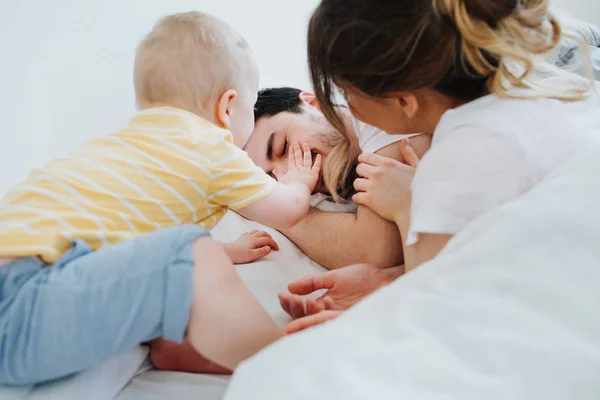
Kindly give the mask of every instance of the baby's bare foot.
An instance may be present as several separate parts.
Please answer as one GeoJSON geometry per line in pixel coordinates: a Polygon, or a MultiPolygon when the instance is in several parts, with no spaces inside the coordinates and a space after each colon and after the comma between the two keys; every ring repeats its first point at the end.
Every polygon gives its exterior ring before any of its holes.
{"type": "Polygon", "coordinates": [[[160,370],[181,372],[226,375],[231,375],[231,371],[216,364],[204,357],[195,350],[187,340],[182,343],[173,342],[162,339],[157,339],[151,343],[151,351],[150,358],[153,365],[160,370]]]}

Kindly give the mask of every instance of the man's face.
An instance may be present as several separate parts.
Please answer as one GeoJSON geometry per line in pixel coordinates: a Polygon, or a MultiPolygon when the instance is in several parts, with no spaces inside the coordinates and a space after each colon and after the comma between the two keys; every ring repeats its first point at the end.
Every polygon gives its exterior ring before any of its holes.
{"type": "MultiPolygon", "coordinates": [[[[282,112],[276,115],[268,117],[263,117],[256,121],[254,130],[244,149],[245,149],[254,162],[266,172],[272,175],[272,171],[276,169],[281,172],[287,172],[288,166],[288,146],[295,142],[308,144],[313,152],[313,161],[317,154],[321,154],[323,161],[335,145],[340,140],[341,136],[327,121],[320,111],[315,107],[304,105],[302,113],[282,112]]],[[[327,193],[325,186],[320,178],[315,192],[327,193]]]]}

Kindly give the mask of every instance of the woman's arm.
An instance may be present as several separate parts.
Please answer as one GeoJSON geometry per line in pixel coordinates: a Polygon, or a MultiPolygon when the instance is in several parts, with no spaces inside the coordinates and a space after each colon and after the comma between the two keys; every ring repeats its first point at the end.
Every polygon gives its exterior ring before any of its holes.
{"type": "MultiPolygon", "coordinates": [[[[405,264],[405,271],[408,272],[437,256],[453,236],[446,234],[435,234],[421,233],[416,243],[412,245],[406,245],[406,241],[403,241],[403,245],[405,264]]],[[[397,225],[403,238],[408,237],[410,220],[410,209],[408,208],[404,211],[399,213],[395,219],[397,225]]]]}
{"type": "Polygon", "coordinates": [[[361,164],[358,170],[362,178],[357,180],[356,187],[360,191],[355,197],[356,202],[366,205],[376,211],[382,216],[395,222],[403,239],[403,249],[405,268],[407,272],[432,259],[443,249],[452,236],[444,234],[432,234],[424,233],[419,235],[419,239],[414,245],[407,245],[407,239],[409,234],[412,196],[411,185],[413,173],[419,162],[419,157],[407,140],[403,141],[400,147],[404,164],[389,158],[384,158],[379,155],[364,155],[360,157],[361,164]]]}

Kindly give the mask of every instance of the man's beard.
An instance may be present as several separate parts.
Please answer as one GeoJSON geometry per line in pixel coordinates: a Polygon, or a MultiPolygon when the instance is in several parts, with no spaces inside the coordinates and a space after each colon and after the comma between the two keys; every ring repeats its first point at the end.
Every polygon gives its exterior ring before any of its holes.
{"type": "MultiPolygon", "coordinates": [[[[327,132],[318,133],[315,135],[317,139],[324,148],[328,149],[328,152],[340,143],[345,138],[342,134],[331,127],[327,132]]],[[[355,193],[354,188],[354,182],[357,177],[356,169],[359,160],[355,159],[350,162],[352,163],[350,171],[346,179],[343,183],[343,186],[338,190],[341,197],[347,200],[355,193]]],[[[323,180],[323,190],[330,194],[326,188],[326,184],[323,180]]]]}
{"type": "Polygon", "coordinates": [[[317,133],[315,136],[320,143],[323,148],[330,150],[340,143],[343,139],[343,135],[331,127],[327,132],[317,133]]]}

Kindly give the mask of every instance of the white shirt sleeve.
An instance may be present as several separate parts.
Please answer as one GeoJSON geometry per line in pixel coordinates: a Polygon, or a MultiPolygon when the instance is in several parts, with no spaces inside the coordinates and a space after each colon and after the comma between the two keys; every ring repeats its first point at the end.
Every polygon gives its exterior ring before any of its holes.
{"type": "Polygon", "coordinates": [[[406,244],[411,245],[417,242],[419,233],[455,234],[481,215],[507,201],[517,197],[532,186],[533,172],[520,144],[508,135],[497,135],[481,132],[482,128],[466,127],[453,132],[434,144],[419,164],[412,185],[411,223],[406,244]]]}
{"type": "Polygon", "coordinates": [[[419,134],[390,134],[371,125],[365,123],[353,117],[353,126],[359,142],[359,146],[363,153],[374,153],[383,148],[389,145],[400,141],[406,138],[410,138],[419,134]]]}

